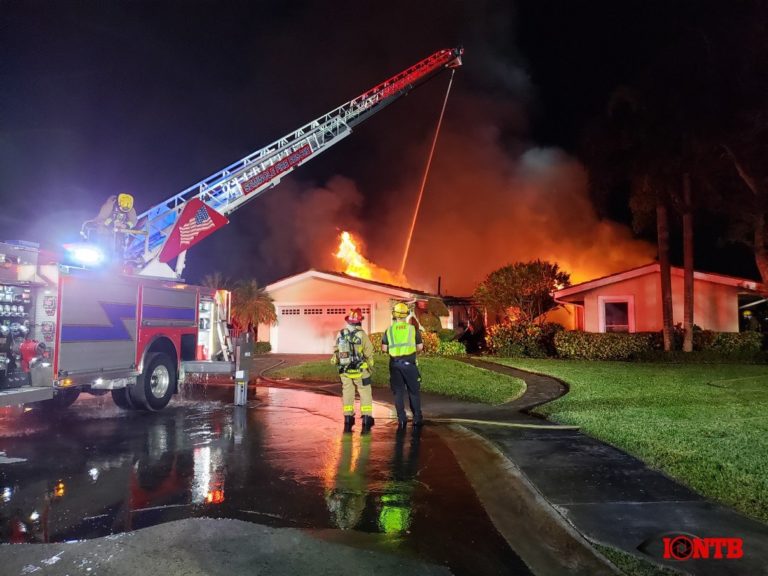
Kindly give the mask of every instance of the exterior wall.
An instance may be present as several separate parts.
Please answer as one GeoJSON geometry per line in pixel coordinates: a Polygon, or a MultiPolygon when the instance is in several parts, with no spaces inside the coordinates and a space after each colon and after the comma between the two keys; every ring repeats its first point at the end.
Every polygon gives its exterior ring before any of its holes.
{"type": "MultiPolygon", "coordinates": [[[[662,326],[660,274],[657,272],[596,288],[584,294],[585,316],[585,331],[600,332],[600,314],[601,298],[628,297],[634,301],[634,332],[660,331],[662,326]]],[[[727,332],[738,332],[738,288],[695,279],[694,284],[694,323],[704,329],[727,332]]],[[[673,302],[673,323],[683,323],[683,278],[673,273],[672,280],[673,302]]]]}
{"type": "Polygon", "coordinates": [[[600,303],[602,298],[628,297],[634,300],[634,331],[656,331],[661,330],[660,280],[658,275],[649,274],[595,289],[585,294],[584,302],[585,310],[585,331],[592,332],[600,332],[600,303]]]}
{"type": "Polygon", "coordinates": [[[275,306],[326,304],[338,304],[348,306],[358,305],[371,307],[371,332],[383,332],[391,323],[391,303],[392,297],[386,294],[317,278],[309,278],[303,281],[278,289],[270,293],[275,302],[275,306]]]}
{"type": "Polygon", "coordinates": [[[362,326],[370,333],[383,332],[391,324],[391,306],[394,299],[402,299],[397,296],[374,287],[356,286],[321,278],[309,276],[290,284],[270,290],[269,294],[273,298],[278,318],[277,324],[270,326],[259,325],[259,341],[269,341],[274,352],[331,353],[333,336],[344,325],[343,314],[328,311],[331,308],[348,309],[355,307],[368,308],[370,312],[363,311],[366,318],[362,326]],[[323,309],[323,312],[314,312],[314,307],[323,309]],[[297,308],[295,315],[290,309],[297,308]]]}
{"type": "MultiPolygon", "coordinates": [[[[739,332],[738,304],[738,288],[694,279],[694,323],[704,329],[722,332],[739,332]]],[[[683,306],[683,276],[672,275],[673,303],[673,324],[682,323],[684,315],[683,306]]]]}
{"type": "Polygon", "coordinates": [[[577,316],[576,306],[570,305],[560,305],[559,307],[546,313],[545,318],[545,322],[560,324],[567,330],[574,330],[578,328],[577,323],[577,316]]]}

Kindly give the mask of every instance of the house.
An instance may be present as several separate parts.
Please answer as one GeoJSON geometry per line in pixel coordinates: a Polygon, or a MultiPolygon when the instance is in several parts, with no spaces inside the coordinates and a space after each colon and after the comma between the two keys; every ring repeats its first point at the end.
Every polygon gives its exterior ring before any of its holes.
{"type": "Polygon", "coordinates": [[[296,353],[331,354],[337,332],[344,326],[344,318],[352,308],[360,307],[365,317],[362,327],[367,333],[383,332],[391,324],[391,309],[395,302],[401,301],[411,303],[425,302],[434,295],[425,292],[363,279],[336,272],[322,271],[312,269],[302,273],[280,280],[265,287],[266,292],[273,298],[278,320],[274,326],[260,326],[259,331],[260,340],[270,341],[273,353],[296,353]]]}
{"type": "MultiPolygon", "coordinates": [[[[593,332],[633,332],[660,331],[662,327],[661,276],[659,263],[652,263],[647,265],[570,286],[554,292],[555,300],[564,306],[565,311],[560,313],[557,320],[568,328],[593,332]]],[[[764,288],[760,283],[746,279],[710,273],[694,272],[694,324],[704,329],[722,332],[739,332],[739,299],[748,295],[755,298],[764,288]]],[[[672,267],[673,324],[683,323],[683,268],[672,267]]]]}

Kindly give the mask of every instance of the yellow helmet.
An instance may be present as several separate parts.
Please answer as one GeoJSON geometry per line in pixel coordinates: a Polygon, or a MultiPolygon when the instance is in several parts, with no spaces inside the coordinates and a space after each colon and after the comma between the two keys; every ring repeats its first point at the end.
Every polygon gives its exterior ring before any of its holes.
{"type": "Polygon", "coordinates": [[[393,316],[400,319],[405,318],[409,315],[409,309],[407,305],[402,302],[398,302],[393,309],[393,316]]]}
{"type": "Polygon", "coordinates": [[[124,193],[120,193],[117,198],[117,202],[119,209],[123,211],[123,212],[127,212],[133,208],[134,200],[131,194],[124,193]]]}

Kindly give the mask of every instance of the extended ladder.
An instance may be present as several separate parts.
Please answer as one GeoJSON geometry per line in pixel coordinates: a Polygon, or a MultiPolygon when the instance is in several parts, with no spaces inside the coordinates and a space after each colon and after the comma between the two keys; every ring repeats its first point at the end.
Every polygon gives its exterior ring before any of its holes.
{"type": "Polygon", "coordinates": [[[230,362],[234,361],[234,348],[229,331],[228,322],[224,319],[220,319],[216,322],[217,326],[217,332],[224,362],[225,361],[230,362]]]}
{"type": "MultiPolygon", "coordinates": [[[[330,112],[212,175],[141,214],[137,228],[144,230],[144,237],[133,239],[126,251],[126,258],[143,263],[142,271],[155,261],[186,203],[193,198],[198,198],[223,215],[229,214],[264,191],[278,184],[284,176],[349,135],[352,128],[407,93],[413,88],[446,68],[454,68],[461,65],[462,47],[439,51],[330,112]]],[[[176,268],[176,276],[181,274],[185,254],[181,253],[176,268]]]]}

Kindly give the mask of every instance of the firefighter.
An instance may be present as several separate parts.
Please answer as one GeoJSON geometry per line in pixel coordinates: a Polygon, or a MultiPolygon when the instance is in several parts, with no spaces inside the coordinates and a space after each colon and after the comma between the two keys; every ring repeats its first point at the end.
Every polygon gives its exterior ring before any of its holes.
{"type": "Polygon", "coordinates": [[[81,232],[83,236],[88,238],[91,231],[95,231],[101,243],[109,247],[111,252],[120,253],[125,233],[131,230],[136,226],[138,218],[134,206],[134,200],[132,195],[125,193],[109,197],[101,207],[99,213],[95,218],[84,223],[81,232]]]}
{"type": "Polygon", "coordinates": [[[355,308],[345,317],[346,325],[338,334],[331,361],[338,369],[342,385],[342,396],[344,420],[344,430],[350,432],[355,422],[355,410],[354,405],[356,388],[360,398],[360,408],[362,419],[363,431],[369,431],[374,424],[374,419],[372,415],[371,369],[373,365],[373,347],[368,336],[361,327],[364,317],[360,308],[355,308]]]}
{"type": "Polygon", "coordinates": [[[409,315],[408,305],[401,302],[395,305],[393,309],[393,323],[385,332],[382,337],[382,352],[389,354],[390,386],[395,398],[395,404],[398,420],[398,427],[402,429],[407,426],[407,417],[404,405],[405,395],[407,392],[413,420],[413,427],[421,426],[423,422],[420,397],[420,391],[421,377],[417,366],[416,353],[424,350],[421,335],[418,329],[405,320],[409,315]]]}

